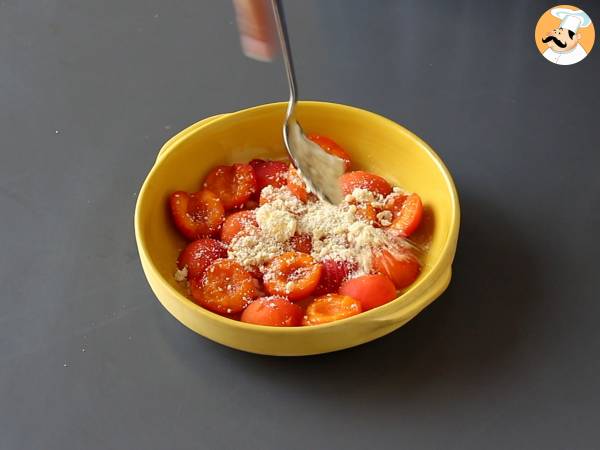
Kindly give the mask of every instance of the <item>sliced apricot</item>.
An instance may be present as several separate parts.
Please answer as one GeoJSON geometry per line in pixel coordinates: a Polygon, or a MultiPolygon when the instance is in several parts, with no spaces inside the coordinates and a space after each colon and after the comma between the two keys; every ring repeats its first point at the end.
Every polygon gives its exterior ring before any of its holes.
{"type": "Polygon", "coordinates": [[[229,166],[218,166],[211,170],[204,180],[203,187],[214,193],[221,201],[225,209],[228,210],[240,207],[257,191],[257,183],[253,168],[248,164],[234,164],[229,166]]]}
{"type": "Polygon", "coordinates": [[[217,196],[208,190],[203,190],[195,193],[190,193],[182,191],[177,191],[170,195],[169,200],[169,205],[174,225],[183,236],[189,240],[194,240],[200,238],[213,236],[217,234],[224,219],[224,208],[221,202],[217,196]]]}
{"type": "Polygon", "coordinates": [[[248,233],[253,227],[257,227],[256,215],[254,211],[241,211],[230,214],[224,221],[221,231],[221,240],[228,245],[238,234],[248,233]]]}
{"type": "Polygon", "coordinates": [[[308,201],[309,195],[307,188],[303,180],[295,168],[291,164],[288,173],[287,186],[294,196],[295,196],[301,201],[305,203],[308,201]]]}
{"type": "Polygon", "coordinates": [[[358,188],[367,190],[373,193],[383,195],[381,196],[386,196],[391,193],[392,189],[391,185],[386,180],[379,176],[368,172],[360,171],[353,171],[343,174],[340,179],[341,188],[344,195],[352,194],[353,190],[358,188]]]}
{"type": "Polygon", "coordinates": [[[227,259],[219,259],[209,266],[202,277],[193,278],[190,282],[191,293],[195,302],[209,310],[223,314],[232,314],[240,312],[258,295],[257,283],[253,277],[237,262],[227,259]]]}
{"type": "Polygon", "coordinates": [[[310,255],[298,252],[285,252],[271,261],[266,268],[263,279],[265,288],[268,293],[272,295],[286,296],[289,300],[298,300],[308,296],[313,292],[318,285],[322,270],[322,265],[314,260],[310,255]]]}
{"type": "Polygon", "coordinates": [[[314,134],[310,134],[308,137],[310,140],[316,143],[324,150],[328,153],[337,157],[344,161],[344,166],[346,171],[350,170],[351,162],[349,154],[338,144],[330,138],[325,136],[314,134]]]}
{"type": "Polygon", "coordinates": [[[305,325],[317,325],[331,322],[339,320],[359,314],[362,310],[361,303],[357,300],[347,295],[335,294],[327,294],[312,301],[308,306],[305,313],[302,324],[305,325]]]}

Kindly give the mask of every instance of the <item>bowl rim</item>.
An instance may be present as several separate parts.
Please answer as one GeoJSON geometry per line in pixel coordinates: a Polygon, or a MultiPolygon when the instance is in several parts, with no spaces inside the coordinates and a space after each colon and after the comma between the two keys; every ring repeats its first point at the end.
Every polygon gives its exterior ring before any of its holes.
{"type": "Polygon", "coordinates": [[[419,301],[421,292],[428,288],[427,280],[431,283],[440,278],[449,268],[454,258],[460,223],[460,209],[457,191],[452,176],[440,157],[426,142],[406,128],[390,119],[379,114],[357,107],[336,103],[310,100],[297,102],[301,110],[303,104],[340,110],[350,110],[369,119],[376,119],[396,128],[426,152],[435,163],[449,189],[451,210],[449,232],[440,252],[440,256],[431,266],[430,272],[406,290],[401,292],[395,299],[381,306],[341,320],[312,326],[284,327],[266,326],[247,323],[222,316],[198,305],[179,292],[162,276],[150,257],[142,231],[141,218],[139,212],[149,180],[157,169],[161,160],[181,141],[200,129],[229,118],[255,113],[260,113],[270,109],[287,107],[287,102],[276,102],[258,105],[229,113],[223,113],[208,117],[190,125],[180,131],[164,143],[158,153],[157,159],[146,176],[137,196],[134,217],[134,228],[138,251],[143,265],[147,264],[156,275],[156,281],[186,308],[194,313],[203,315],[208,319],[217,321],[226,326],[245,329],[252,332],[261,332],[281,335],[303,333],[330,328],[347,326],[353,322],[369,318],[373,319],[375,315],[385,315],[385,310],[400,301],[409,292],[416,301],[410,302],[393,313],[409,316],[413,313],[417,313],[433,300],[419,301]]]}

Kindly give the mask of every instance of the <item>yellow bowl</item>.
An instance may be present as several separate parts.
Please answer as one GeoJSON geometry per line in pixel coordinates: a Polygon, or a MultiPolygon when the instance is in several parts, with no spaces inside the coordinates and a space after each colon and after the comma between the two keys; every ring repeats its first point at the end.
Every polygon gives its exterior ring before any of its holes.
{"type": "Polygon", "coordinates": [[[451,177],[441,160],[426,143],[401,126],[379,115],[349,106],[320,102],[301,102],[298,106],[298,119],[306,131],[329,136],[350,153],[354,167],[373,172],[408,190],[418,192],[433,218],[434,226],[422,273],[416,282],[395,300],[385,305],[341,321],[310,327],[283,328],[252,325],[225,318],[202,308],[186,298],[185,289],[174,280],[175,262],[184,243],[172,226],[166,207],[169,194],[177,190],[195,191],[199,189],[202,178],[214,165],[248,161],[253,158],[280,158],[286,156],[283,149],[281,129],[286,107],[284,103],[269,104],[205,119],[180,132],[163,146],[139,193],[135,214],[135,230],[138,249],[144,272],[153,291],[164,307],[183,324],[199,334],[224,345],[245,351],[271,355],[307,355],[329,352],[355,346],[388,334],[408,322],[445,290],[451,278],[451,266],[456,248],[459,226],[459,206],[457,194],[451,177]]]}

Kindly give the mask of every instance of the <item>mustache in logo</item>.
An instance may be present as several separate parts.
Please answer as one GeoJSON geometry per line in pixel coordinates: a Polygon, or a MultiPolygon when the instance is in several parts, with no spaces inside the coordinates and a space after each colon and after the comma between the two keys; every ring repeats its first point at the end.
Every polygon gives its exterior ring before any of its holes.
{"type": "Polygon", "coordinates": [[[547,36],[546,38],[542,38],[542,42],[545,43],[552,41],[559,47],[561,48],[565,48],[567,44],[562,42],[557,38],[554,36],[547,36]]]}

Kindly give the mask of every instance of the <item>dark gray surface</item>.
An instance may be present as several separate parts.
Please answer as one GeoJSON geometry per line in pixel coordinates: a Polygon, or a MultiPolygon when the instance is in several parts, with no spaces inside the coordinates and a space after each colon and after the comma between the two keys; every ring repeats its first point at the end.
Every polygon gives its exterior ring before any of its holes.
{"type": "MultiPolygon", "coordinates": [[[[463,222],[452,285],[439,300],[408,325],[376,342],[335,354],[299,359],[278,359],[241,353],[209,342],[181,326],[156,302],[141,272],[134,241],[132,216],[137,191],[161,144],[176,131],[206,116],[287,97],[282,67],[249,61],[240,54],[231,4],[226,1],[34,1],[0,0],[0,212],[0,241],[0,449],[314,449],[408,448],[413,449],[586,449],[599,448],[600,353],[599,298],[600,162],[600,49],[576,66],[559,68],[543,60],[533,45],[533,30],[538,17],[552,3],[528,1],[374,1],[287,3],[302,97],[356,105],[385,115],[415,131],[437,150],[451,169],[461,195],[463,222]]],[[[599,24],[599,3],[579,2],[599,24]]]]}

